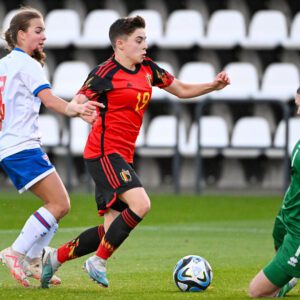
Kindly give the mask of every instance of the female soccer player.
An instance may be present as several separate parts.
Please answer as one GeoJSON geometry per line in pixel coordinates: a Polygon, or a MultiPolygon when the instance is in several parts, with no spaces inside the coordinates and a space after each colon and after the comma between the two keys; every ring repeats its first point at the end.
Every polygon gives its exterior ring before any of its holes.
{"type": "MultiPolygon", "coordinates": [[[[292,289],[297,283],[299,277],[300,279],[300,193],[300,139],[294,147],[291,158],[291,182],[285,194],[282,205],[275,220],[273,231],[273,237],[276,254],[266,267],[258,273],[250,283],[249,291],[250,297],[282,297],[292,289]]],[[[298,108],[297,114],[300,114],[300,87],[296,94],[295,103],[298,108]]]]}
{"type": "MultiPolygon", "coordinates": [[[[41,271],[41,257],[42,249],[50,242],[58,227],[58,221],[69,211],[70,201],[66,190],[60,178],[48,157],[41,148],[40,136],[38,130],[38,116],[41,102],[48,108],[70,117],[74,117],[80,114],[85,118],[92,115],[99,103],[90,101],[82,104],[77,103],[75,98],[70,104],[52,94],[49,82],[45,77],[42,67],[44,63],[45,55],[43,51],[45,40],[43,17],[40,12],[34,9],[24,7],[12,18],[9,29],[4,33],[10,53],[0,60],[0,165],[10,178],[19,193],[29,190],[43,201],[44,205],[31,215],[25,224],[20,234],[11,247],[7,248],[0,252],[0,258],[6,265],[15,279],[25,286],[29,286],[27,275],[40,279],[41,271]],[[28,259],[25,264],[25,255],[28,259]]],[[[54,277],[54,282],[59,283],[59,279],[54,277]]]]}
{"type": "Polygon", "coordinates": [[[90,99],[101,103],[106,107],[99,111],[97,119],[89,135],[84,152],[84,157],[88,170],[96,185],[95,197],[98,207],[99,214],[104,216],[104,227],[100,225],[83,232],[79,237],[57,249],[46,248],[43,257],[42,287],[48,287],[49,280],[60,265],[65,261],[97,250],[95,255],[91,257],[85,262],[84,266],[90,277],[102,286],[107,287],[106,264],[107,260],[124,241],[132,231],[150,210],[150,200],[132,166],[135,144],[143,120],[143,116],[148,106],[152,92],[152,86],[157,86],[181,98],[189,98],[198,96],[223,88],[231,82],[225,72],[220,72],[212,83],[192,84],[183,83],[161,68],[146,56],[147,47],[144,18],[138,16],[130,18],[120,18],[111,25],[109,32],[110,41],[114,50],[114,55],[106,61],[92,70],[79,93],[90,99]]]}

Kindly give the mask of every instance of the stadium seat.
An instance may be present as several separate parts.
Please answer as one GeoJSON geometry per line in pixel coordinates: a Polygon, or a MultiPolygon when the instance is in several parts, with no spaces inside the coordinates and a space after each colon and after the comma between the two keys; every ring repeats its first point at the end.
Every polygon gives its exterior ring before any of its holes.
{"type": "Polygon", "coordinates": [[[140,129],[140,131],[136,141],[136,145],[134,146],[139,147],[140,147],[144,146],[145,142],[145,128],[143,124],[140,129]]]}
{"type": "Polygon", "coordinates": [[[268,66],[263,75],[261,89],[253,96],[257,99],[277,99],[283,101],[287,101],[294,97],[296,91],[299,86],[300,79],[299,75],[299,71],[295,65],[291,63],[273,63],[268,66]]]}
{"type": "Polygon", "coordinates": [[[229,49],[239,45],[240,42],[245,39],[246,33],[246,27],[245,20],[241,12],[234,10],[218,10],[213,13],[208,22],[207,28],[207,32],[204,38],[199,41],[199,46],[206,48],[212,48],[229,49]]]}
{"type": "MultiPolygon", "coordinates": [[[[229,134],[227,126],[225,121],[222,117],[216,116],[202,116],[199,121],[200,130],[200,135],[201,155],[205,157],[211,157],[217,155],[220,151],[220,150],[229,146],[229,134]]],[[[198,132],[198,124],[194,123],[192,125],[187,139],[183,138],[180,139],[179,148],[180,154],[187,157],[196,156],[198,150],[198,146],[197,144],[198,140],[197,136],[198,132]],[[184,143],[185,139],[187,141],[184,143]]]]}
{"type": "Polygon", "coordinates": [[[137,173],[142,180],[143,181],[143,185],[148,188],[156,188],[156,189],[161,187],[162,180],[160,172],[159,164],[158,163],[154,158],[148,157],[142,157],[144,158],[138,160],[135,164],[135,169],[137,173]]]}
{"type": "MultiPolygon", "coordinates": [[[[5,16],[1,25],[2,25],[1,32],[3,32],[4,33],[9,27],[11,20],[15,14],[17,10],[15,9],[10,11],[5,15],[5,16]]],[[[2,48],[6,47],[7,43],[6,42],[3,38],[0,38],[0,49],[2,46],[2,48]]]]}
{"type": "Polygon", "coordinates": [[[284,41],[283,42],[283,46],[287,49],[293,49],[298,50],[300,47],[300,12],[298,12],[295,16],[291,25],[291,28],[289,37],[284,41]]]}
{"type": "MultiPolygon", "coordinates": [[[[215,71],[213,65],[209,63],[203,62],[188,62],[183,65],[180,70],[178,75],[178,79],[184,82],[190,83],[209,82],[213,81],[215,77],[215,71]]],[[[203,96],[192,98],[191,101],[195,101],[199,99],[199,98],[203,99],[210,96],[211,95],[203,95],[203,96]]],[[[168,94],[168,97],[173,100],[178,98],[172,94],[168,94]]],[[[186,98],[184,101],[187,102],[186,98]]]]}
{"type": "MultiPolygon", "coordinates": [[[[153,87],[152,92],[152,100],[159,100],[168,98],[169,95],[167,94],[170,94],[163,89],[157,87],[153,87]]],[[[170,74],[175,75],[174,73],[174,69],[173,69],[172,65],[166,62],[164,62],[156,61],[156,64],[160,67],[169,72],[170,74]]]]}
{"type": "Polygon", "coordinates": [[[162,38],[158,44],[159,47],[165,48],[180,49],[184,49],[189,48],[198,44],[199,40],[203,37],[204,33],[204,27],[202,15],[198,11],[192,10],[176,10],[171,13],[168,18],[166,22],[166,26],[165,33],[162,38]]]}
{"type": "Polygon", "coordinates": [[[234,62],[226,65],[224,69],[228,74],[231,81],[231,84],[224,89],[219,91],[212,94],[211,97],[213,99],[227,98],[232,100],[235,99],[243,99],[247,100],[255,95],[258,91],[259,86],[259,81],[257,72],[256,68],[253,64],[245,62],[234,62]]]}
{"type": "Polygon", "coordinates": [[[161,40],[163,31],[163,23],[162,18],[159,11],[155,10],[146,9],[143,9],[139,10],[135,10],[131,12],[130,12],[129,16],[133,17],[138,15],[144,18],[145,19],[146,27],[146,37],[147,37],[146,41],[149,47],[156,45],[161,40]]]}
{"type": "Polygon", "coordinates": [[[120,17],[116,11],[112,10],[98,9],[100,10],[94,10],[89,13],[86,18],[83,25],[83,33],[79,38],[75,40],[74,44],[78,47],[83,48],[105,48],[110,46],[110,41],[108,33],[109,32],[109,28],[114,21],[120,17]]]}
{"type": "Polygon", "coordinates": [[[57,118],[53,115],[47,114],[43,114],[39,116],[39,129],[41,134],[42,140],[42,145],[45,147],[55,147],[60,145],[60,133],[59,124],[57,118]]]}
{"type": "Polygon", "coordinates": [[[249,49],[272,49],[281,45],[283,41],[287,38],[287,24],[286,19],[283,13],[279,11],[271,10],[262,10],[255,13],[252,18],[250,22],[249,29],[249,33],[245,40],[241,42],[242,47],[249,49]]]}
{"type": "Polygon", "coordinates": [[[105,3],[103,8],[116,11],[120,16],[124,16],[128,15],[128,10],[126,6],[126,3],[122,0],[113,0],[115,1],[108,0],[104,0],[105,3]]]}
{"type": "Polygon", "coordinates": [[[75,10],[67,9],[56,9],[51,11],[46,15],[45,22],[45,26],[46,30],[45,33],[47,38],[46,43],[46,48],[63,48],[71,45],[79,38],[80,34],[80,30],[81,24],[80,19],[78,14],[75,10]]]}
{"type": "MultiPolygon", "coordinates": [[[[284,148],[286,144],[286,139],[285,141],[286,133],[286,122],[283,120],[281,120],[277,127],[274,138],[274,148],[271,149],[266,152],[267,156],[273,158],[283,157],[284,155],[284,148]]],[[[289,127],[288,146],[288,150],[290,156],[291,154],[294,146],[299,139],[300,125],[300,119],[296,117],[293,117],[289,119],[289,127]]]]}
{"type": "Polygon", "coordinates": [[[68,62],[64,62],[58,65],[53,75],[53,92],[60,97],[64,98],[68,100],[72,99],[81,87],[86,79],[88,75],[90,70],[88,65],[84,62],[74,61],[70,61],[68,62]]]}
{"type": "Polygon", "coordinates": [[[83,152],[87,139],[90,129],[90,125],[86,122],[79,118],[72,118],[70,121],[70,150],[72,154],[73,155],[77,156],[81,156],[83,152]]]}
{"type": "Polygon", "coordinates": [[[174,155],[177,141],[176,138],[177,121],[175,116],[159,115],[161,116],[154,117],[151,121],[146,132],[144,147],[137,149],[138,154],[142,156],[163,157],[169,157],[174,155]]]}
{"type": "Polygon", "coordinates": [[[266,119],[259,117],[241,117],[236,123],[233,129],[230,145],[231,145],[231,149],[225,149],[223,152],[225,156],[230,157],[256,157],[264,153],[266,149],[271,147],[272,143],[271,138],[271,134],[270,130],[269,125],[266,119]]]}

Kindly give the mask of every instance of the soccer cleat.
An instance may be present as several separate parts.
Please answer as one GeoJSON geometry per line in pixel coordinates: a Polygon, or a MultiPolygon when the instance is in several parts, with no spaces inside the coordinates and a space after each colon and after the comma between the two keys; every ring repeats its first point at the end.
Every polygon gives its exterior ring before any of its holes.
{"type": "MultiPolygon", "coordinates": [[[[25,258],[25,260],[23,266],[23,270],[27,277],[31,277],[39,281],[41,280],[42,270],[42,260],[43,259],[39,258],[33,260],[29,260],[25,258]]],[[[54,274],[50,281],[50,284],[56,285],[61,284],[61,279],[55,275],[54,274]]]]}
{"type": "Polygon", "coordinates": [[[52,279],[55,272],[56,272],[61,265],[61,264],[57,259],[57,249],[56,249],[49,247],[45,247],[43,251],[42,258],[42,268],[41,283],[41,287],[44,288],[49,288],[49,284],[51,283],[51,277],[52,279]]]}
{"type": "Polygon", "coordinates": [[[24,255],[19,254],[16,252],[10,247],[5,249],[0,252],[0,261],[7,266],[10,271],[11,275],[20,283],[25,287],[29,287],[29,282],[27,277],[23,270],[23,267],[24,255]]]}
{"type": "Polygon", "coordinates": [[[86,260],[83,267],[86,271],[92,280],[93,280],[103,287],[107,288],[109,284],[106,274],[105,260],[102,259],[95,255],[86,260]]]}
{"type": "Polygon", "coordinates": [[[288,283],[283,286],[276,296],[278,298],[284,297],[287,293],[295,287],[298,281],[298,279],[294,277],[294,278],[291,279],[288,283]]]}

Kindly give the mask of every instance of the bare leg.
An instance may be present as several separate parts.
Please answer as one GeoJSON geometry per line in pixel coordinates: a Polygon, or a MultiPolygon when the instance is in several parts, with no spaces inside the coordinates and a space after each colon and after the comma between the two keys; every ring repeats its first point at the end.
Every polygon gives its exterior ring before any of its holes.
{"type": "Polygon", "coordinates": [[[249,288],[249,296],[253,298],[266,297],[275,297],[279,291],[281,289],[280,288],[276,286],[267,278],[263,272],[264,271],[260,271],[254,278],[251,282],[249,288]]]}

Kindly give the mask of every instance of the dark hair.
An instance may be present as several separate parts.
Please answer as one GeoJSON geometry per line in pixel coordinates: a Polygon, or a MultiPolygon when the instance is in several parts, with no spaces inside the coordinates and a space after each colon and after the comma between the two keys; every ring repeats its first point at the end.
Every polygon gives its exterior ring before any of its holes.
{"type": "Polygon", "coordinates": [[[112,47],[115,48],[116,39],[122,36],[128,36],[132,34],[136,29],[141,28],[145,28],[145,20],[140,16],[137,16],[133,17],[126,17],[117,19],[110,27],[109,32],[109,36],[111,43],[112,47]]]}
{"type": "MultiPolygon", "coordinates": [[[[6,41],[8,45],[7,47],[8,51],[12,51],[15,47],[17,44],[17,37],[19,30],[26,32],[28,28],[30,25],[30,20],[38,18],[43,19],[43,17],[41,13],[37,10],[33,8],[29,7],[21,7],[14,16],[11,21],[9,27],[4,33],[4,38],[6,41]]],[[[45,60],[46,56],[44,52],[40,52],[36,50],[33,54],[32,57],[37,60],[37,61],[43,65],[45,60]]]]}

